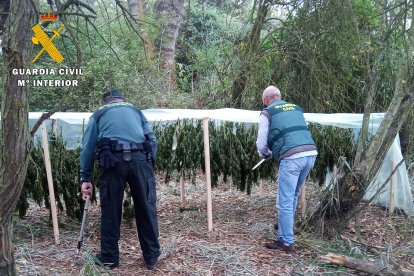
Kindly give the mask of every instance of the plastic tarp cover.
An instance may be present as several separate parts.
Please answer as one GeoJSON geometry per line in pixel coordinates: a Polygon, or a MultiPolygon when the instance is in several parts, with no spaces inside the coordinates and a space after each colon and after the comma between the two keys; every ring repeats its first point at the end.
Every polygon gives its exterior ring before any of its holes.
{"type": "MultiPolygon", "coordinates": [[[[147,109],[142,111],[149,122],[160,122],[171,123],[181,119],[199,119],[208,118],[211,120],[258,124],[260,111],[243,110],[239,109],[223,108],[225,109],[205,110],[183,109],[147,109]]],[[[68,148],[74,148],[80,145],[84,129],[92,113],[77,113],[66,112],[53,114],[50,119],[55,120],[57,133],[61,134],[67,142],[68,148]]],[[[353,114],[343,113],[327,114],[305,113],[305,121],[326,125],[334,126],[342,128],[350,128],[359,131],[362,124],[363,114],[353,114]]],[[[369,186],[364,199],[369,200],[390,176],[394,166],[400,162],[403,158],[401,153],[398,136],[397,136],[385,158],[380,170],[376,178],[369,186]]],[[[396,172],[395,207],[403,210],[409,215],[414,216],[414,206],[405,161],[398,168],[396,172]]],[[[381,206],[389,207],[390,199],[390,186],[391,180],[377,196],[372,202],[381,206]]],[[[373,113],[370,117],[369,129],[371,133],[375,133],[385,115],[384,113],[373,113]]],[[[33,126],[43,113],[39,112],[31,112],[29,115],[29,125],[33,126]]],[[[52,125],[51,120],[46,120],[46,125],[49,132],[52,125]]],[[[35,135],[40,138],[40,130],[38,130],[35,135]]]]}

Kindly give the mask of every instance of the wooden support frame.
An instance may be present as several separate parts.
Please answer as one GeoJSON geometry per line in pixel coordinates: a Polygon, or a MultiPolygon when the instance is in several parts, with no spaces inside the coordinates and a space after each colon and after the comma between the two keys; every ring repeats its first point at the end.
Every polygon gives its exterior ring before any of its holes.
{"type": "MultiPolygon", "coordinates": [[[[390,185],[390,191],[389,210],[389,214],[393,214],[395,210],[395,196],[397,181],[397,172],[396,172],[392,175],[390,185]]],[[[397,161],[396,163],[393,159],[391,171],[392,173],[395,169],[397,165],[397,161]]]]}
{"type": "Polygon", "coordinates": [[[57,217],[56,202],[55,198],[53,182],[50,157],[48,142],[48,138],[45,121],[43,121],[41,125],[42,143],[42,145],[44,153],[44,159],[46,170],[48,184],[50,204],[51,208],[52,219],[55,241],[55,243],[58,244],[60,243],[59,236],[59,231],[57,217]]]}
{"type": "Polygon", "coordinates": [[[204,118],[203,119],[203,129],[204,143],[205,165],[206,182],[207,202],[207,211],[208,227],[208,231],[213,231],[212,206],[211,184],[210,158],[209,136],[209,119],[210,118],[206,117],[204,118]]]}
{"type": "Polygon", "coordinates": [[[303,220],[306,216],[307,207],[306,194],[306,183],[304,183],[301,188],[300,195],[300,203],[301,217],[303,220]]]}
{"type": "Polygon", "coordinates": [[[184,171],[181,171],[180,178],[180,191],[181,201],[181,205],[184,206],[186,202],[186,193],[185,188],[184,175],[184,171]]]}

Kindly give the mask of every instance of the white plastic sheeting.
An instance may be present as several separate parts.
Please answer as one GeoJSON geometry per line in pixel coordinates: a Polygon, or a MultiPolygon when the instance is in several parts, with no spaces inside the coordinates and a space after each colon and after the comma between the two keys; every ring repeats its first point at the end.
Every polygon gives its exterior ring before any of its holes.
{"type": "MultiPolygon", "coordinates": [[[[249,123],[258,123],[258,118],[261,111],[256,111],[225,108],[226,109],[204,110],[182,109],[152,109],[142,110],[149,122],[172,122],[182,119],[201,119],[207,117],[213,120],[238,122],[249,123]]],[[[62,130],[62,135],[68,143],[68,147],[74,147],[80,144],[82,138],[83,130],[87,123],[92,113],[56,113],[51,116],[51,119],[56,120],[56,127],[59,134],[62,130]]],[[[306,113],[305,116],[306,121],[320,124],[353,129],[358,132],[361,127],[363,116],[362,114],[347,114],[343,113],[329,114],[306,113]]],[[[409,215],[414,216],[414,206],[407,171],[404,161],[399,167],[396,173],[395,207],[403,210],[409,215]]],[[[403,159],[400,148],[398,135],[385,158],[377,177],[370,185],[364,198],[369,200],[389,177],[393,169],[393,164],[397,164],[403,159]]],[[[388,207],[390,199],[390,181],[384,189],[377,197],[374,201],[375,204],[388,207]]],[[[384,117],[384,113],[376,113],[371,115],[370,125],[370,132],[375,133],[384,117]]],[[[29,122],[31,127],[43,113],[37,112],[31,112],[29,115],[29,122]]],[[[48,120],[47,125],[50,130],[52,121],[48,120]]]]}

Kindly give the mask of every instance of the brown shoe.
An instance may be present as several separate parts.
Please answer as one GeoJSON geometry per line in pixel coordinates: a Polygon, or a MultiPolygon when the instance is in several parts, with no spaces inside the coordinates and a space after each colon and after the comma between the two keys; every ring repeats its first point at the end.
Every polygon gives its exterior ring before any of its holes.
{"type": "Polygon", "coordinates": [[[265,244],[266,248],[276,250],[276,249],[283,250],[287,253],[292,253],[293,251],[294,246],[293,243],[288,245],[279,240],[278,240],[273,243],[269,243],[265,244]]]}

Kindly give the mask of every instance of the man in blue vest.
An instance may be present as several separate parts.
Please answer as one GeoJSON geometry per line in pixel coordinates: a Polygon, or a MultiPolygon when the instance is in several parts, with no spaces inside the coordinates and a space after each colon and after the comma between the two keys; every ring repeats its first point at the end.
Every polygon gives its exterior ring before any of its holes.
{"type": "Polygon", "coordinates": [[[103,104],[90,118],[83,138],[80,159],[81,190],[84,198],[92,191],[92,178],[93,164],[96,157],[99,163],[100,171],[98,183],[101,209],[101,253],[96,256],[105,266],[112,269],[119,265],[119,249],[118,245],[122,215],[123,196],[126,182],[129,184],[134,204],[138,236],[144,260],[148,269],[154,269],[160,254],[159,236],[156,206],[156,185],[153,167],[157,149],[157,141],[146,119],[140,110],[131,104],[124,102],[124,97],[117,89],[103,93],[103,104]]]}
{"type": "Polygon", "coordinates": [[[298,196],[301,188],[314,165],[317,154],[315,143],[307,127],[304,117],[302,109],[297,105],[281,100],[281,92],[276,86],[269,86],[264,91],[262,97],[263,104],[267,107],[260,113],[258,135],[256,143],[260,158],[271,158],[279,164],[277,205],[278,213],[278,240],[272,243],[265,244],[268,249],[280,249],[289,253],[293,251],[294,239],[294,216],[298,202],[298,196]]]}

